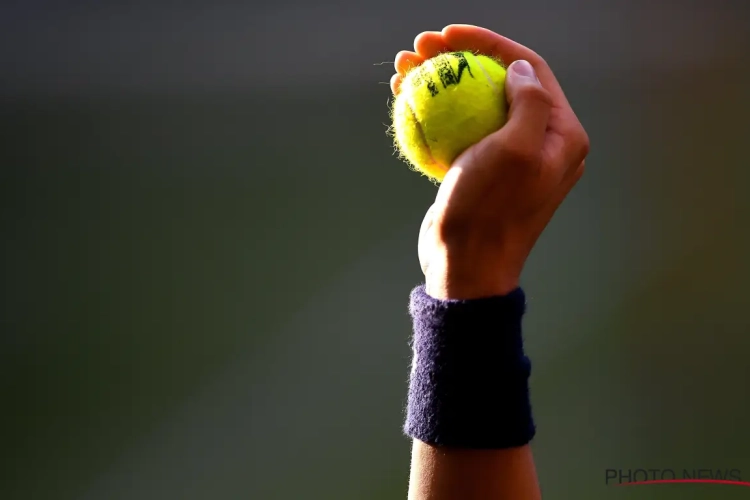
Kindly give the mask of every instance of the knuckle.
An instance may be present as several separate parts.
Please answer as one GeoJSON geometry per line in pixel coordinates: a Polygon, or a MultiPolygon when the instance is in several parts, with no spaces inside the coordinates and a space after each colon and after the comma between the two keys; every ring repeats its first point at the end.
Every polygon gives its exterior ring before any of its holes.
{"type": "Polygon", "coordinates": [[[543,57],[535,51],[529,49],[529,54],[526,60],[536,68],[542,67],[546,67],[547,63],[543,57]]]}
{"type": "Polygon", "coordinates": [[[580,124],[576,122],[575,124],[570,126],[564,133],[563,136],[566,137],[567,149],[572,159],[577,163],[582,162],[588,155],[590,151],[590,141],[588,135],[580,124]]]}
{"type": "Polygon", "coordinates": [[[540,101],[548,105],[552,106],[552,100],[549,92],[539,85],[526,84],[516,90],[516,98],[520,100],[540,101]]]}

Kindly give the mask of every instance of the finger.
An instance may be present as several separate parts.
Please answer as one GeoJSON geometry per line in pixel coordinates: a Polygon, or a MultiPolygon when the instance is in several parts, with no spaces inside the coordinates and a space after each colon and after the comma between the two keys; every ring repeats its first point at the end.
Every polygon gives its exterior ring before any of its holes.
{"type": "Polygon", "coordinates": [[[415,52],[425,59],[431,58],[441,53],[450,51],[450,49],[446,43],[441,32],[426,31],[420,34],[415,38],[414,44],[415,52]]]}
{"type": "Polygon", "coordinates": [[[499,141],[498,148],[505,154],[511,153],[517,156],[517,160],[534,161],[540,159],[547,137],[547,128],[553,104],[551,95],[540,83],[531,64],[524,60],[517,60],[509,66],[506,79],[506,94],[509,105],[509,114],[507,122],[496,134],[499,141]]]}
{"type": "Polygon", "coordinates": [[[505,37],[486,29],[470,25],[450,25],[443,29],[443,37],[453,50],[472,50],[497,57],[507,64],[523,59],[532,64],[542,85],[552,97],[553,109],[549,122],[549,128],[553,133],[545,148],[545,154],[555,158],[563,156],[570,159],[575,166],[587,155],[589,146],[588,138],[582,125],[573,111],[552,71],[546,62],[532,50],[505,37]]]}
{"type": "Polygon", "coordinates": [[[394,95],[397,95],[399,91],[401,83],[403,77],[397,73],[391,77],[390,82],[390,87],[394,95]]]}
{"type": "Polygon", "coordinates": [[[414,52],[406,51],[401,51],[396,56],[394,65],[397,73],[403,76],[411,69],[418,66],[424,62],[424,58],[414,52]]]}
{"type": "Polygon", "coordinates": [[[504,64],[508,65],[517,60],[525,60],[531,63],[535,69],[542,84],[549,92],[558,106],[568,106],[567,100],[557,80],[548,65],[540,56],[530,49],[496,33],[486,29],[471,25],[448,25],[442,32],[445,42],[454,50],[470,50],[499,58],[504,64]]]}
{"type": "Polygon", "coordinates": [[[551,160],[565,159],[565,163],[569,168],[574,170],[579,164],[585,160],[589,153],[590,147],[590,143],[589,138],[585,130],[571,109],[569,116],[563,118],[559,118],[553,125],[554,115],[558,110],[553,110],[553,114],[551,118],[547,136],[547,140],[542,153],[544,158],[551,160]]]}

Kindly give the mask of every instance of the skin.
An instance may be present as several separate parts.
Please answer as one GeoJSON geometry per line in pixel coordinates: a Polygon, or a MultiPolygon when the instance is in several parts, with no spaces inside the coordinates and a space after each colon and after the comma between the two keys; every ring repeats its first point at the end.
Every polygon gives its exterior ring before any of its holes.
{"type": "MultiPolygon", "coordinates": [[[[506,294],[518,287],[523,267],[534,245],[564,199],[583,174],[590,143],[587,134],[573,111],[551,69],[540,56],[528,48],[489,30],[469,25],[451,25],[439,32],[425,32],[416,37],[413,51],[399,51],[395,63],[396,73],[391,80],[392,92],[397,95],[402,78],[409,69],[442,52],[470,50],[500,58],[508,67],[506,94],[510,107],[508,122],[504,127],[467,150],[454,162],[440,186],[434,203],[428,210],[420,231],[418,251],[428,294],[441,299],[467,299],[506,294]],[[523,68],[529,65],[532,75],[524,76],[523,68]]],[[[497,450],[440,449],[415,440],[413,445],[409,492],[409,500],[540,499],[541,495],[530,446],[497,450]]]]}

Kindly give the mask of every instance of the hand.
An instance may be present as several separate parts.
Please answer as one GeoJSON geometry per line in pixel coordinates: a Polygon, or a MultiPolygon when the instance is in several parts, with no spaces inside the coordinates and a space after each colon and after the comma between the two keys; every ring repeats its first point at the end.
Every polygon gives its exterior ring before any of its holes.
{"type": "Polygon", "coordinates": [[[561,203],[583,173],[589,146],[588,136],[571,108],[550,68],[542,58],[531,50],[489,30],[470,25],[450,25],[441,32],[424,32],[415,39],[415,52],[401,51],[396,58],[396,73],[391,80],[391,87],[395,95],[406,71],[441,52],[470,50],[496,57],[509,65],[506,82],[506,95],[510,106],[508,122],[502,128],[468,149],[455,160],[440,186],[435,201],[426,214],[419,236],[419,259],[426,278],[427,292],[434,297],[463,299],[507,294],[518,286],[522,269],[535,243],[561,203]]]}

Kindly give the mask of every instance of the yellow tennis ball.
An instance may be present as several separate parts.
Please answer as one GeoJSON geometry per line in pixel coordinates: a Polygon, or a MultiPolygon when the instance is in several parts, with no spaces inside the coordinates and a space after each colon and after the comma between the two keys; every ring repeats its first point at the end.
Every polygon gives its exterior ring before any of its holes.
{"type": "Polygon", "coordinates": [[[490,57],[469,52],[454,52],[439,55],[426,61],[408,72],[402,81],[399,92],[392,105],[392,132],[396,147],[403,159],[435,182],[441,182],[455,159],[469,147],[503,126],[507,119],[508,106],[505,95],[505,83],[506,71],[501,63],[490,57]]]}

